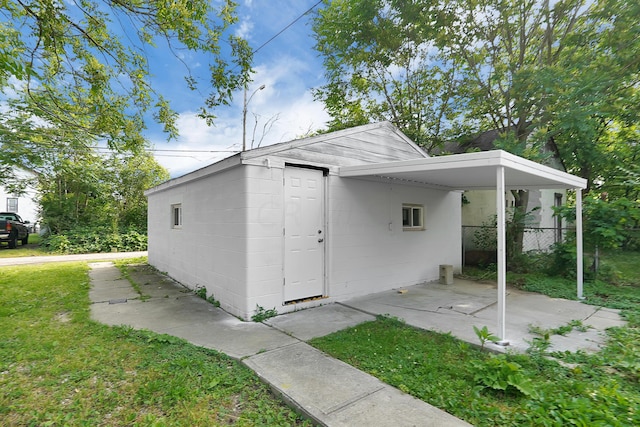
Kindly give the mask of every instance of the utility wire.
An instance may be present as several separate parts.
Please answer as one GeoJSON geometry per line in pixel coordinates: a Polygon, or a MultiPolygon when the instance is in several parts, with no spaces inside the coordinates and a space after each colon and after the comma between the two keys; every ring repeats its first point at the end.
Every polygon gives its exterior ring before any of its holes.
{"type": "MultiPolygon", "coordinates": [[[[147,148],[143,151],[152,152],[166,152],[189,153],[236,153],[240,150],[202,150],[180,149],[165,149],[147,148]]],[[[115,151],[108,147],[95,146],[93,147],[87,147],[93,149],[109,151],[115,151]]]]}
{"type": "Polygon", "coordinates": [[[286,26],[280,31],[273,36],[252,52],[252,55],[254,55],[264,47],[293,25],[319,5],[323,1],[320,0],[311,7],[286,26]]]}

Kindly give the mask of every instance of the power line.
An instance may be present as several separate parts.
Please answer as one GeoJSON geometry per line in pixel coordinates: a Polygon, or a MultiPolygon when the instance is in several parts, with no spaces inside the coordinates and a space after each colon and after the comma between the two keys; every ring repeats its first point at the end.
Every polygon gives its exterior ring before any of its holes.
{"type": "MultiPolygon", "coordinates": [[[[179,149],[163,149],[147,148],[143,151],[152,152],[165,152],[188,153],[236,153],[241,150],[201,150],[179,149]]],[[[88,148],[110,151],[115,151],[108,147],[95,146],[88,148]]]]}
{"type": "Polygon", "coordinates": [[[322,2],[322,0],[317,1],[314,5],[291,22],[280,31],[273,36],[268,40],[262,44],[262,45],[255,49],[252,53],[254,55],[260,50],[272,41],[302,18],[310,12],[322,2]]]}

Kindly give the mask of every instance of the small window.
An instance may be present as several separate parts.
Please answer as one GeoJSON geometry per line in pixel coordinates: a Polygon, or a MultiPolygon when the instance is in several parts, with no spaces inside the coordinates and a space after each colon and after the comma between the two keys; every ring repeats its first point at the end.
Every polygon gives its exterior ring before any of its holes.
{"type": "Polygon", "coordinates": [[[10,212],[14,212],[14,213],[18,211],[18,198],[7,198],[7,211],[10,212]]]}
{"type": "Polygon", "coordinates": [[[181,228],[182,226],[182,208],[181,204],[174,204],[176,205],[172,205],[172,228],[181,228]]]}
{"type": "Polygon", "coordinates": [[[407,204],[402,205],[402,214],[403,230],[424,230],[424,207],[421,205],[407,204]]]}

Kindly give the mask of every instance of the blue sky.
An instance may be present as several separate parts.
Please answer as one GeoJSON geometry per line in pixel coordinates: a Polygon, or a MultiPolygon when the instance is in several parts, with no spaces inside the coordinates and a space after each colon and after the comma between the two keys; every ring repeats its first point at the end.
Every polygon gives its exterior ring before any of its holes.
{"type": "MultiPolygon", "coordinates": [[[[260,85],[265,85],[265,89],[256,91],[247,107],[247,145],[249,149],[254,127],[256,128],[255,145],[262,139],[262,146],[293,140],[311,131],[323,128],[328,118],[321,103],[313,101],[311,89],[324,83],[322,63],[313,47],[311,19],[317,8],[313,12],[306,15],[256,53],[254,60],[254,80],[248,90],[249,97],[260,85]],[[263,127],[270,119],[274,125],[264,134],[263,127]]],[[[214,126],[208,127],[205,122],[197,117],[197,108],[202,105],[203,95],[189,91],[184,84],[184,69],[167,53],[159,52],[150,57],[150,65],[154,75],[153,84],[171,100],[173,108],[179,113],[178,125],[180,136],[177,140],[168,142],[157,126],[150,126],[147,136],[156,150],[185,150],[184,152],[168,151],[155,151],[156,159],[175,177],[208,165],[234,153],[203,153],[196,150],[240,150],[242,142],[242,117],[243,91],[236,92],[232,106],[219,108],[214,112],[217,116],[214,126]]],[[[248,40],[254,51],[318,2],[318,0],[240,0],[237,12],[240,21],[234,26],[234,32],[248,40]]],[[[200,69],[206,72],[206,58],[199,58],[191,53],[181,57],[195,73],[200,69]]]]}

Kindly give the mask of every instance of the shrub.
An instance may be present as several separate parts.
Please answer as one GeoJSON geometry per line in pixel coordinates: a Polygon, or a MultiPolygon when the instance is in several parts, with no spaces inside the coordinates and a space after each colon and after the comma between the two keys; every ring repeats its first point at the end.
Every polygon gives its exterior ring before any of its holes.
{"type": "Polygon", "coordinates": [[[553,250],[550,264],[547,268],[547,273],[553,276],[560,276],[570,278],[575,278],[576,270],[577,257],[575,244],[571,241],[566,243],[557,243],[553,246],[553,250]]]}
{"type": "Polygon", "coordinates": [[[44,238],[41,244],[44,249],[51,252],[69,254],[111,252],[116,251],[121,252],[142,251],[147,249],[147,236],[131,229],[115,230],[109,227],[80,227],[68,231],[63,234],[50,235],[44,238]]]}

